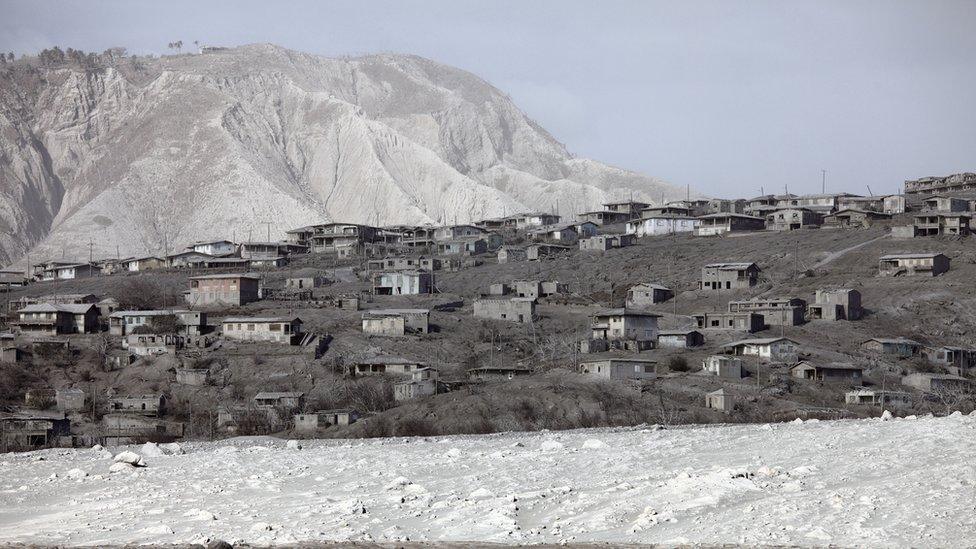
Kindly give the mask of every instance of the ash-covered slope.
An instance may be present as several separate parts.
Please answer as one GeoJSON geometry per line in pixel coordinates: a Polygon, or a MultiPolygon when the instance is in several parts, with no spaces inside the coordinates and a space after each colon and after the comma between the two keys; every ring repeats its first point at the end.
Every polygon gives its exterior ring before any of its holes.
{"type": "Polygon", "coordinates": [[[648,177],[572,156],[560,143],[519,111],[507,96],[472,74],[413,56],[385,55],[335,59],[298,53],[270,45],[253,45],[207,54],[124,60],[103,69],[7,67],[0,91],[0,263],[12,262],[34,247],[33,258],[87,257],[91,239],[95,256],[166,253],[193,240],[214,237],[263,237],[281,238],[286,229],[330,219],[375,224],[459,222],[520,211],[557,209],[566,216],[597,206],[601,201],[632,196],[650,201],[683,195],[683,191],[648,177]]]}

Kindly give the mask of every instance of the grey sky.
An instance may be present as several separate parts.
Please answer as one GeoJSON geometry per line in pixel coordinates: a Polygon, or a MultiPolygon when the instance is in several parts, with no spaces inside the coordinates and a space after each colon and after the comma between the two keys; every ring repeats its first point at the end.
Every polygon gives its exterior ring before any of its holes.
{"type": "Polygon", "coordinates": [[[64,2],[0,0],[0,50],[24,53],[55,45],[97,51],[119,45],[140,53],[167,53],[166,43],[179,39],[217,45],[267,42],[324,55],[387,51],[418,54],[472,71],[511,95],[518,105],[576,153],[721,196],[758,194],[761,185],[767,191],[818,192],[823,168],[828,170],[828,190],[895,192],[904,179],[976,169],[976,1],[713,1],[518,1],[274,2],[126,1],[64,2]]]}

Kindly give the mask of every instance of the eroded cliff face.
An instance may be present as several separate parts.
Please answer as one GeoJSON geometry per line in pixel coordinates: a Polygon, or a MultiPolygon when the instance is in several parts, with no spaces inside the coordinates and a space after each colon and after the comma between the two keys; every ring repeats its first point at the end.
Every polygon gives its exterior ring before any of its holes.
{"type": "Polygon", "coordinates": [[[683,191],[651,178],[569,155],[564,146],[524,115],[505,95],[472,74],[413,56],[385,55],[336,59],[308,55],[268,45],[254,45],[210,54],[177,56],[96,70],[19,68],[0,83],[0,263],[10,263],[33,249],[33,259],[87,258],[91,240],[95,257],[171,253],[192,241],[211,237],[264,238],[270,221],[272,238],[283,238],[285,230],[306,224],[334,220],[376,224],[463,222],[529,210],[554,210],[570,216],[609,199],[634,197],[653,202],[684,195],[683,191]]]}

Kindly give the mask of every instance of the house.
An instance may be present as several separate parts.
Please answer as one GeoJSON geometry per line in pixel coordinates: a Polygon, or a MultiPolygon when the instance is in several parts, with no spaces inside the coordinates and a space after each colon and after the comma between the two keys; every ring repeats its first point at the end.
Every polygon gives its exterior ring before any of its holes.
{"type": "Polygon", "coordinates": [[[923,212],[913,216],[913,223],[915,236],[968,236],[971,231],[971,215],[964,213],[932,212],[923,212]]]}
{"type": "Polygon", "coordinates": [[[837,202],[837,213],[846,209],[864,210],[872,212],[883,213],[890,215],[895,214],[904,213],[906,209],[905,199],[903,195],[851,196],[840,197],[837,202]]]}
{"type": "Polygon", "coordinates": [[[489,249],[488,240],[479,236],[474,236],[470,237],[439,241],[437,244],[437,253],[441,255],[458,255],[473,256],[487,253],[489,249]]]}
{"type": "Polygon", "coordinates": [[[815,293],[815,299],[813,304],[807,306],[807,320],[827,320],[831,321],[846,320],[859,320],[863,314],[863,310],[861,306],[861,293],[854,289],[818,289],[815,293]]]}
{"type": "MultiPolygon", "coordinates": [[[[505,295],[509,293],[514,293],[517,297],[524,298],[531,298],[535,299],[568,292],[567,291],[566,285],[557,281],[523,280],[515,280],[509,285],[502,285],[508,290],[500,294],[491,294],[494,295],[505,295]]],[[[497,290],[497,285],[491,285],[497,290]]]]}
{"type": "Polygon", "coordinates": [[[528,231],[527,234],[532,240],[539,241],[548,241],[558,243],[564,243],[569,245],[576,244],[580,238],[584,238],[596,236],[598,227],[593,222],[583,222],[576,224],[565,224],[542,226],[528,231]]]}
{"type": "Polygon", "coordinates": [[[55,304],[95,304],[100,300],[93,294],[49,294],[41,296],[25,296],[15,301],[11,301],[11,306],[18,308],[34,304],[42,304],[46,303],[55,304]]]}
{"type": "Polygon", "coordinates": [[[214,240],[212,241],[199,241],[194,243],[187,247],[187,250],[213,257],[219,257],[237,254],[238,249],[237,245],[233,242],[226,240],[214,240]]]}
{"type": "Polygon", "coordinates": [[[657,361],[653,360],[630,358],[600,358],[580,362],[580,372],[584,375],[610,380],[639,380],[656,378],[656,371],[657,361]]]}
{"type": "Polygon", "coordinates": [[[521,323],[531,323],[535,316],[536,299],[532,298],[522,298],[518,297],[510,298],[483,297],[473,302],[473,315],[477,318],[511,321],[521,323]]]}
{"type": "Polygon", "coordinates": [[[23,334],[30,336],[53,336],[67,334],[82,334],[93,333],[98,330],[98,310],[94,304],[62,304],[40,303],[27,306],[17,311],[18,319],[11,323],[23,334]]]}
{"type": "Polygon", "coordinates": [[[302,322],[300,318],[269,317],[229,317],[222,320],[222,334],[225,339],[241,341],[255,341],[294,344],[302,334],[302,322]]]}
{"type": "Polygon", "coordinates": [[[812,194],[797,196],[793,196],[784,200],[778,200],[777,204],[781,206],[788,206],[804,208],[819,213],[829,213],[837,210],[843,200],[852,198],[858,196],[847,193],[822,193],[820,194],[812,194]]]}
{"type": "Polygon", "coordinates": [[[308,252],[308,246],[296,243],[288,242],[275,242],[249,241],[240,244],[240,257],[249,259],[253,261],[258,260],[275,260],[297,254],[303,254],[308,252]]]}
{"type": "Polygon", "coordinates": [[[467,371],[468,378],[472,381],[506,381],[514,379],[517,377],[529,375],[533,372],[529,369],[521,366],[485,366],[481,367],[473,368],[467,371]]]}
{"type": "Polygon", "coordinates": [[[976,173],[966,173],[953,174],[948,176],[935,176],[925,177],[915,180],[906,180],[904,183],[904,190],[905,194],[913,197],[935,193],[970,191],[976,189],[976,173]]]}
{"type": "Polygon", "coordinates": [[[390,374],[399,375],[412,375],[412,373],[427,367],[427,363],[397,356],[379,356],[357,361],[352,367],[352,374],[356,376],[364,376],[390,374]]]}
{"type": "Polygon", "coordinates": [[[526,249],[524,248],[512,246],[502,246],[497,253],[497,259],[499,264],[526,261],[528,258],[526,249]]]}
{"type": "Polygon", "coordinates": [[[843,208],[832,214],[828,215],[823,218],[823,226],[827,228],[864,228],[872,226],[875,223],[881,221],[890,221],[893,214],[869,210],[854,208],[843,208]]]}
{"type": "Polygon", "coordinates": [[[692,208],[686,205],[679,203],[668,203],[663,206],[649,207],[642,210],[642,217],[669,216],[690,217],[694,217],[692,208]]]}
{"type": "Polygon", "coordinates": [[[0,450],[5,451],[28,450],[59,445],[61,438],[70,435],[70,422],[63,412],[25,410],[8,413],[0,413],[0,450]]]}
{"type": "Polygon", "coordinates": [[[695,217],[671,214],[654,214],[646,215],[640,219],[628,221],[625,230],[626,234],[633,234],[639,237],[652,236],[668,235],[680,233],[692,233],[698,225],[698,221],[695,217]]]}
{"type": "Polygon", "coordinates": [[[147,417],[141,414],[125,413],[106,413],[102,419],[102,431],[106,445],[115,445],[136,444],[149,441],[162,442],[177,440],[184,435],[184,424],[180,422],[168,421],[155,417],[147,417]]]}
{"type": "Polygon", "coordinates": [[[766,230],[783,231],[797,230],[803,228],[818,227],[823,224],[823,215],[806,208],[792,207],[790,208],[779,208],[773,211],[766,213],[765,220],[765,226],[766,230]]]}
{"type": "Polygon", "coordinates": [[[149,256],[145,257],[125,259],[121,263],[121,267],[124,271],[133,272],[140,272],[157,269],[164,268],[167,266],[167,262],[164,258],[153,256],[149,256]]]}
{"type": "Polygon", "coordinates": [[[650,283],[641,283],[629,288],[627,293],[626,302],[626,307],[637,308],[664,302],[674,297],[674,292],[670,289],[662,285],[650,283]]]}
{"type": "Polygon", "coordinates": [[[394,388],[394,397],[397,402],[421,398],[434,395],[438,393],[439,384],[438,379],[439,375],[437,369],[426,367],[418,369],[411,373],[411,379],[408,381],[403,381],[395,383],[394,388]]]}
{"type": "Polygon", "coordinates": [[[303,392],[258,392],[252,399],[256,407],[261,408],[275,408],[300,409],[304,407],[305,401],[305,396],[303,392]]]}
{"type": "Polygon", "coordinates": [[[743,213],[748,215],[763,216],[769,211],[775,210],[779,203],[779,199],[776,195],[768,194],[745,200],[742,214],[743,213]]]}
{"type": "MultiPolygon", "coordinates": [[[[164,258],[166,262],[166,266],[173,268],[188,268],[210,260],[215,259],[215,256],[191,250],[168,255],[164,258]]],[[[103,274],[114,274],[110,272],[105,272],[105,268],[103,265],[103,274]]]]}
{"type": "Polygon", "coordinates": [[[524,229],[530,227],[535,227],[558,224],[562,218],[558,215],[541,212],[528,212],[530,213],[517,214],[508,218],[514,225],[516,229],[524,229]]]}
{"type": "Polygon", "coordinates": [[[706,213],[744,213],[746,203],[744,199],[710,199],[706,207],[706,213]]]}
{"type": "Polygon", "coordinates": [[[714,214],[709,214],[698,217],[698,224],[694,231],[694,236],[717,236],[733,232],[739,232],[763,230],[765,227],[765,218],[742,214],[724,213],[718,213],[714,214]]]}
{"type": "Polygon", "coordinates": [[[288,242],[308,246],[313,253],[338,253],[343,249],[357,249],[368,243],[376,242],[380,237],[378,228],[363,225],[348,223],[329,223],[304,227],[286,232],[286,238],[288,242]]]}
{"type": "Polygon", "coordinates": [[[106,352],[103,363],[104,367],[107,371],[112,371],[120,369],[130,365],[135,361],[135,356],[127,350],[121,350],[115,349],[106,352]]]}
{"type": "Polygon", "coordinates": [[[169,334],[132,333],[124,337],[123,342],[123,347],[131,354],[137,356],[152,356],[166,354],[174,354],[185,347],[185,338],[179,335],[169,334]]]}
{"type": "Polygon", "coordinates": [[[318,276],[305,276],[303,277],[290,277],[285,280],[285,289],[294,291],[299,290],[310,290],[322,287],[330,283],[326,277],[318,276]]]}
{"type": "Polygon", "coordinates": [[[431,272],[421,269],[414,270],[394,271],[377,273],[373,274],[373,293],[377,295],[410,295],[429,294],[433,293],[433,284],[431,272]]]}
{"type": "Polygon", "coordinates": [[[765,329],[765,324],[764,317],[757,313],[753,313],[706,312],[692,315],[695,320],[697,328],[701,330],[717,330],[744,331],[752,333],[765,329]]]}
{"type": "Polygon", "coordinates": [[[235,270],[240,272],[249,270],[258,261],[236,257],[194,257],[186,259],[186,267],[193,269],[208,269],[235,270]]]}
{"type": "Polygon", "coordinates": [[[473,225],[464,224],[460,225],[453,225],[434,228],[433,236],[434,240],[439,242],[448,241],[471,238],[485,238],[487,241],[486,235],[490,232],[480,227],[473,225]]]}
{"type": "Polygon", "coordinates": [[[578,214],[577,219],[581,222],[590,222],[598,226],[602,226],[625,223],[633,218],[631,214],[626,212],[608,211],[590,211],[578,214]]]}
{"type": "Polygon", "coordinates": [[[658,332],[658,319],[662,315],[643,311],[625,308],[601,310],[592,316],[591,331],[591,340],[655,342],[658,332]]]}
{"type": "Polygon", "coordinates": [[[706,394],[705,397],[705,408],[719,410],[725,413],[731,413],[734,408],[734,397],[723,388],[706,394]]]}
{"type": "Polygon", "coordinates": [[[886,407],[909,407],[912,403],[912,398],[909,392],[862,388],[863,387],[845,393],[845,400],[846,404],[866,405],[886,407]]]}
{"type": "Polygon", "coordinates": [[[176,381],[178,384],[190,386],[205,386],[210,380],[210,371],[206,368],[178,368],[176,371],[176,381]]]}
{"type": "Polygon", "coordinates": [[[127,412],[153,416],[160,416],[165,414],[166,402],[164,395],[160,394],[148,394],[146,395],[122,396],[110,397],[108,401],[109,409],[113,412],[127,412]]]}
{"type": "Polygon", "coordinates": [[[630,219],[639,219],[642,211],[650,207],[650,204],[638,201],[628,200],[629,201],[613,202],[603,204],[604,211],[620,213],[628,215],[630,219]]]}
{"type": "Polygon", "coordinates": [[[745,371],[742,365],[742,360],[738,357],[723,355],[711,355],[702,361],[702,371],[708,374],[727,379],[733,379],[738,380],[744,377],[745,371]]]}
{"type": "Polygon", "coordinates": [[[603,252],[612,249],[626,247],[635,244],[635,240],[636,236],[632,234],[605,234],[579,240],[579,249],[583,251],[598,251],[603,252]]]}
{"type": "Polygon", "coordinates": [[[748,300],[730,301],[728,306],[730,313],[745,313],[750,312],[762,315],[764,324],[768,326],[794,326],[802,324],[805,320],[806,306],[805,300],[799,298],[779,297],[772,297],[768,298],[755,298],[748,300]]]}
{"type": "Polygon", "coordinates": [[[42,275],[42,280],[48,281],[53,280],[65,280],[87,278],[98,276],[101,274],[101,268],[96,265],[89,263],[64,263],[52,262],[49,267],[45,268],[42,275]]]}
{"type": "Polygon", "coordinates": [[[904,357],[910,357],[918,355],[921,349],[921,344],[915,341],[904,338],[873,338],[861,343],[861,348],[865,350],[893,356],[904,357]]]}
{"type": "Polygon", "coordinates": [[[381,259],[376,259],[367,261],[367,271],[372,272],[392,271],[411,270],[409,271],[418,270],[434,271],[443,269],[443,263],[441,259],[421,255],[417,256],[387,257],[381,259]]]}
{"type": "Polygon", "coordinates": [[[902,385],[909,386],[924,392],[933,393],[956,391],[970,391],[972,388],[972,381],[957,375],[947,374],[925,373],[914,373],[903,377],[901,381],[902,385]]]}
{"type": "Polygon", "coordinates": [[[528,260],[531,261],[539,260],[544,258],[568,253],[575,249],[574,247],[568,246],[549,244],[534,244],[526,247],[526,255],[528,260]]]}
{"type": "Polygon", "coordinates": [[[950,259],[942,253],[905,253],[903,254],[890,254],[881,257],[879,261],[879,276],[912,276],[916,275],[927,276],[937,276],[950,270],[950,259]]]}
{"type": "Polygon", "coordinates": [[[214,274],[190,277],[190,290],[186,298],[189,304],[200,307],[217,305],[224,306],[240,306],[260,299],[260,276],[248,274],[214,274]]]}
{"type": "Polygon", "coordinates": [[[96,305],[99,317],[102,318],[108,319],[112,313],[119,309],[119,302],[115,299],[110,297],[98,301],[96,305]]]}
{"type": "Polygon", "coordinates": [[[363,334],[383,336],[400,336],[417,333],[424,334],[429,333],[429,309],[375,309],[363,313],[362,318],[363,334]]]}
{"type": "Polygon", "coordinates": [[[923,205],[923,210],[929,212],[942,212],[946,213],[957,212],[965,212],[970,210],[969,203],[966,199],[939,194],[930,196],[926,198],[922,201],[923,205]]]}
{"type": "Polygon", "coordinates": [[[310,413],[297,414],[293,416],[294,426],[295,430],[299,432],[313,432],[319,429],[335,426],[346,426],[354,423],[360,419],[358,411],[351,409],[340,409],[336,410],[327,410],[310,413]]]}
{"type": "Polygon", "coordinates": [[[657,341],[657,348],[690,348],[700,346],[704,344],[704,337],[702,333],[696,330],[667,330],[658,332],[657,341]]]}
{"type": "Polygon", "coordinates": [[[6,343],[6,341],[0,350],[0,363],[9,364],[22,363],[32,356],[31,353],[26,350],[11,343],[6,343]]]}
{"type": "Polygon", "coordinates": [[[430,226],[423,226],[419,227],[408,227],[400,230],[399,243],[409,248],[433,248],[435,243],[434,236],[435,228],[430,226]]]}
{"type": "Polygon", "coordinates": [[[799,343],[788,338],[782,337],[758,338],[735,341],[724,346],[726,354],[737,356],[755,356],[761,359],[780,362],[796,362],[799,343]]]}
{"type": "Polygon", "coordinates": [[[863,372],[863,368],[845,363],[831,363],[823,365],[816,364],[806,361],[802,361],[794,365],[790,370],[791,376],[795,378],[809,380],[824,382],[846,382],[861,383],[863,372]]]}
{"type": "Polygon", "coordinates": [[[150,310],[148,311],[115,311],[109,315],[109,331],[111,335],[124,336],[139,328],[154,329],[154,319],[159,319],[167,317],[175,317],[178,328],[177,333],[189,335],[200,335],[208,329],[207,322],[207,313],[199,311],[179,310],[150,310]]]}
{"type": "Polygon", "coordinates": [[[976,349],[951,346],[939,346],[935,347],[927,347],[922,350],[923,356],[931,363],[945,367],[951,373],[957,375],[963,375],[969,372],[971,368],[976,367],[976,349]]]}
{"type": "Polygon", "coordinates": [[[77,412],[85,409],[86,395],[82,389],[74,388],[62,388],[55,391],[55,398],[57,409],[62,412],[77,412]]]}
{"type": "Polygon", "coordinates": [[[734,262],[732,263],[713,263],[705,265],[702,269],[702,275],[699,284],[699,290],[726,290],[747,289],[757,285],[761,271],[755,263],[743,262],[734,262]]]}
{"type": "Polygon", "coordinates": [[[29,278],[25,271],[12,269],[0,269],[0,288],[10,291],[11,288],[18,288],[26,286],[29,282],[29,278]]]}

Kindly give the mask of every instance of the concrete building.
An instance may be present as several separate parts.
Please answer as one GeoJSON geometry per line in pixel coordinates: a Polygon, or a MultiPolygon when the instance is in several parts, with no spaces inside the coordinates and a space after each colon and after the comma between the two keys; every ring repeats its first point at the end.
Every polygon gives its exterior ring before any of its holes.
{"type": "Polygon", "coordinates": [[[509,381],[519,377],[530,375],[533,372],[529,369],[521,366],[500,366],[486,366],[469,369],[467,373],[469,380],[474,381],[509,381]]]}
{"type": "Polygon", "coordinates": [[[758,338],[735,341],[724,346],[725,352],[734,356],[753,356],[763,359],[780,362],[797,362],[799,344],[791,339],[783,337],[775,337],[773,338],[758,338]]]}
{"type": "Polygon", "coordinates": [[[439,392],[438,370],[432,368],[426,367],[412,371],[410,380],[398,382],[394,385],[394,395],[395,401],[400,402],[434,395],[439,392]]]}
{"type": "Polygon", "coordinates": [[[737,357],[725,355],[710,355],[703,360],[702,365],[702,371],[707,374],[716,376],[721,378],[738,380],[743,378],[745,374],[741,359],[737,357]]]}
{"type": "Polygon", "coordinates": [[[206,368],[178,368],[176,371],[176,381],[178,384],[190,386],[205,386],[210,380],[210,371],[206,368]]]}
{"type": "Polygon", "coordinates": [[[510,246],[502,246],[497,253],[497,259],[499,264],[504,264],[514,262],[528,261],[527,252],[525,248],[510,246]]]}
{"type": "Polygon", "coordinates": [[[661,315],[644,311],[623,308],[601,310],[593,315],[591,326],[591,339],[610,341],[625,341],[654,342],[658,334],[658,320],[661,315]]]}
{"type": "Polygon", "coordinates": [[[971,223],[971,215],[966,213],[928,212],[924,212],[913,216],[914,231],[916,236],[968,236],[971,231],[970,227],[971,223]]]}
{"type": "Polygon", "coordinates": [[[861,348],[868,351],[905,358],[915,356],[919,354],[921,349],[921,344],[913,340],[905,338],[879,338],[870,339],[861,343],[861,348]]]}
{"type": "Polygon", "coordinates": [[[712,199],[707,202],[706,213],[744,213],[746,201],[743,199],[712,199]]]}
{"type": "Polygon", "coordinates": [[[847,382],[859,384],[862,380],[863,368],[850,364],[842,363],[816,364],[806,361],[801,361],[792,367],[790,371],[792,377],[800,379],[824,382],[847,382]]]}
{"type": "Polygon", "coordinates": [[[696,330],[667,330],[658,332],[657,341],[657,348],[690,348],[702,346],[705,340],[703,334],[696,330]]]}
{"type": "Polygon", "coordinates": [[[656,378],[657,361],[653,360],[632,358],[599,358],[580,362],[580,372],[584,375],[610,380],[643,380],[656,378]]]}
{"type": "Polygon", "coordinates": [[[148,257],[132,258],[120,261],[122,270],[129,272],[142,272],[164,268],[167,266],[167,262],[165,258],[153,256],[146,256],[148,257]]]}
{"type": "Polygon", "coordinates": [[[923,211],[931,213],[939,212],[943,213],[962,212],[966,212],[970,210],[969,203],[966,199],[941,194],[927,197],[922,202],[922,207],[923,211]]]}
{"type": "Polygon", "coordinates": [[[929,362],[943,367],[947,369],[949,373],[957,375],[966,375],[972,368],[976,367],[976,349],[953,346],[937,346],[923,348],[922,353],[929,362]]]}
{"type": "Polygon", "coordinates": [[[188,303],[196,307],[217,306],[240,306],[260,299],[260,276],[247,274],[215,274],[190,277],[190,290],[186,298],[188,303]]]}
{"type": "Polygon", "coordinates": [[[296,344],[303,333],[302,328],[302,322],[300,318],[269,317],[229,317],[222,320],[222,334],[225,339],[241,341],[254,341],[290,344],[296,344]]]}
{"type": "Polygon", "coordinates": [[[455,255],[472,256],[484,254],[489,251],[489,247],[488,240],[479,236],[461,238],[441,241],[437,242],[437,253],[441,255],[455,255]]]}
{"type": "Polygon", "coordinates": [[[739,232],[763,230],[765,227],[765,218],[742,214],[720,213],[698,216],[698,224],[694,231],[694,236],[718,236],[733,232],[739,232]]]}
{"type": "Polygon", "coordinates": [[[308,253],[309,249],[307,245],[290,242],[250,241],[240,243],[240,257],[253,260],[269,260],[289,257],[289,256],[308,253]]]}
{"type": "Polygon", "coordinates": [[[837,202],[837,212],[847,209],[853,209],[890,214],[897,214],[904,213],[906,209],[905,197],[902,195],[877,195],[875,196],[848,196],[839,198],[837,202]]]}
{"type": "Polygon", "coordinates": [[[640,219],[628,221],[626,225],[626,233],[635,235],[639,237],[668,235],[680,233],[692,233],[698,225],[698,220],[693,217],[671,214],[651,214],[640,219]]]}
{"type": "Polygon", "coordinates": [[[581,222],[590,222],[600,226],[604,226],[618,224],[622,224],[632,219],[631,214],[626,212],[606,211],[594,211],[584,212],[577,215],[577,219],[581,222]]]}
{"type": "Polygon", "coordinates": [[[805,300],[798,298],[776,297],[756,298],[748,300],[730,301],[728,305],[730,313],[754,313],[762,315],[764,325],[769,326],[796,326],[805,322],[806,306],[805,300]]]}
{"type": "Polygon", "coordinates": [[[591,222],[582,222],[580,223],[573,223],[543,226],[527,231],[527,235],[533,240],[538,241],[545,241],[569,245],[576,244],[580,238],[587,238],[597,235],[598,226],[591,222]]]}
{"type": "Polygon", "coordinates": [[[925,177],[915,180],[906,180],[904,184],[904,191],[906,196],[913,198],[934,194],[950,192],[971,191],[976,190],[976,173],[970,173],[966,172],[945,176],[925,177]]]}
{"type": "Polygon", "coordinates": [[[502,226],[513,226],[517,229],[523,229],[531,227],[535,227],[558,224],[562,218],[558,215],[541,212],[528,212],[530,213],[516,214],[507,218],[508,223],[503,223],[502,226]]]}
{"type": "Polygon", "coordinates": [[[725,413],[731,413],[734,408],[734,397],[723,388],[706,394],[705,397],[705,408],[719,410],[725,413]]]}
{"type": "Polygon", "coordinates": [[[305,396],[303,392],[261,392],[256,394],[253,398],[254,405],[259,408],[273,408],[300,409],[304,407],[305,403],[305,396]]]}
{"type": "Polygon", "coordinates": [[[141,357],[146,356],[153,356],[165,354],[174,354],[185,347],[185,337],[174,334],[160,334],[134,333],[128,335],[123,338],[123,346],[130,354],[141,357]]]}
{"type": "Polygon", "coordinates": [[[613,249],[625,247],[635,244],[635,235],[631,234],[607,234],[603,235],[598,235],[579,240],[579,249],[583,251],[591,251],[604,252],[613,249]]]}
{"type": "Polygon", "coordinates": [[[957,375],[947,374],[925,373],[914,373],[903,377],[901,381],[902,385],[909,386],[924,392],[933,393],[952,391],[972,391],[972,381],[957,375]]]}
{"type": "Polygon", "coordinates": [[[55,391],[55,397],[57,409],[62,412],[78,412],[86,409],[86,394],[82,389],[74,388],[62,388],[55,391]]]}
{"type": "Polygon", "coordinates": [[[844,208],[832,214],[823,217],[823,226],[826,228],[867,228],[880,221],[890,221],[892,218],[892,214],[868,210],[853,208],[844,208]]]}
{"type": "Polygon", "coordinates": [[[911,394],[906,392],[864,388],[863,387],[845,393],[845,401],[847,404],[860,405],[866,405],[898,408],[911,406],[912,402],[911,394]]]}
{"type": "Polygon", "coordinates": [[[420,255],[421,256],[414,256],[386,257],[382,259],[374,259],[367,261],[367,271],[371,272],[394,271],[414,271],[418,270],[433,271],[442,270],[442,259],[420,255]]]}
{"type": "Polygon", "coordinates": [[[752,312],[735,313],[723,312],[706,312],[692,315],[696,322],[697,328],[703,330],[715,330],[744,331],[752,333],[765,329],[765,321],[763,315],[752,312]]]}
{"type": "Polygon", "coordinates": [[[368,243],[376,242],[379,238],[379,232],[377,228],[368,226],[350,223],[327,223],[304,227],[286,232],[286,238],[288,242],[309,247],[310,251],[317,253],[337,253],[342,249],[357,249],[368,243]]]}
{"type": "Polygon", "coordinates": [[[529,261],[535,261],[554,256],[567,254],[576,249],[575,247],[550,244],[534,244],[526,247],[526,256],[529,261]]]}
{"type": "Polygon", "coordinates": [[[8,291],[13,288],[20,288],[28,285],[30,280],[28,275],[25,270],[9,269],[0,269],[0,289],[8,291]]]}
{"type": "Polygon", "coordinates": [[[108,401],[109,409],[113,412],[123,412],[134,413],[153,416],[160,416],[165,414],[166,402],[164,395],[160,394],[150,394],[146,395],[122,396],[109,397],[108,401]]]}
{"type": "Polygon", "coordinates": [[[942,253],[906,253],[904,254],[890,254],[881,257],[879,261],[879,276],[937,276],[950,270],[950,259],[942,253]]]}
{"type": "Polygon", "coordinates": [[[820,227],[823,223],[823,215],[807,208],[795,207],[789,208],[780,208],[766,214],[765,219],[765,226],[766,230],[783,231],[797,230],[799,229],[820,227]]]}
{"type": "Polygon", "coordinates": [[[362,359],[353,364],[351,369],[351,373],[356,376],[387,375],[411,375],[415,372],[422,369],[427,368],[427,363],[420,361],[397,356],[379,356],[375,357],[362,359]]]}
{"type": "Polygon", "coordinates": [[[373,274],[373,293],[377,295],[416,295],[433,293],[433,282],[431,273],[422,269],[413,270],[393,271],[373,274]]]}
{"type": "Polygon", "coordinates": [[[318,276],[305,276],[301,277],[290,277],[285,280],[285,289],[293,291],[310,290],[326,286],[329,282],[326,277],[318,276]]]}
{"type": "Polygon", "coordinates": [[[745,262],[731,262],[729,263],[713,263],[705,265],[702,269],[702,276],[699,285],[699,290],[728,290],[747,289],[758,284],[760,269],[755,263],[745,262]]]}
{"type": "Polygon", "coordinates": [[[473,313],[476,318],[481,318],[497,320],[503,320],[521,323],[531,323],[535,316],[536,299],[523,297],[505,298],[484,297],[473,301],[473,313]]]}
{"type": "Polygon", "coordinates": [[[5,413],[0,411],[0,451],[6,452],[31,450],[60,445],[61,438],[70,435],[70,422],[63,412],[24,410],[5,413]]]}
{"type": "Polygon", "coordinates": [[[175,317],[179,333],[190,335],[200,335],[208,329],[206,313],[201,311],[175,310],[115,311],[109,315],[109,331],[111,335],[122,336],[132,333],[136,329],[145,327],[152,328],[154,324],[154,319],[165,317],[175,317]]]}
{"type": "Polygon", "coordinates": [[[863,314],[861,303],[861,293],[854,289],[818,289],[815,293],[814,303],[807,306],[807,320],[827,320],[831,321],[848,320],[859,320],[863,314]]]}
{"type": "Polygon", "coordinates": [[[22,334],[33,337],[40,336],[53,336],[69,334],[80,334],[93,333],[98,330],[98,310],[94,304],[78,304],[40,303],[27,306],[17,311],[17,320],[11,323],[22,334]]]}
{"type": "Polygon", "coordinates": [[[63,263],[53,262],[41,272],[41,280],[45,281],[58,280],[69,280],[95,277],[101,275],[101,268],[96,265],[88,263],[63,263]]]}
{"type": "Polygon", "coordinates": [[[628,215],[630,219],[639,219],[642,211],[650,207],[650,204],[638,201],[628,200],[629,201],[612,202],[602,204],[604,211],[620,213],[628,215]]]}
{"type": "Polygon", "coordinates": [[[213,257],[218,257],[232,255],[236,254],[238,250],[237,245],[233,242],[226,240],[214,240],[212,241],[203,241],[197,242],[187,247],[188,250],[213,257]]]}
{"type": "Polygon", "coordinates": [[[370,335],[387,336],[401,336],[409,334],[424,334],[429,333],[429,319],[430,313],[429,309],[375,309],[363,313],[362,318],[363,333],[370,335]]]}
{"type": "Polygon", "coordinates": [[[327,410],[293,415],[294,427],[296,431],[306,433],[334,426],[345,426],[350,425],[359,420],[360,416],[356,410],[350,409],[340,409],[336,410],[327,410]]]}
{"type": "Polygon", "coordinates": [[[144,415],[133,413],[106,413],[102,419],[102,431],[106,445],[113,446],[135,444],[139,444],[150,441],[159,442],[165,442],[177,440],[184,435],[184,424],[180,422],[169,421],[155,417],[148,417],[144,415]]]}
{"type": "Polygon", "coordinates": [[[670,289],[662,285],[651,283],[640,283],[628,289],[626,300],[626,306],[632,308],[639,308],[664,302],[674,297],[674,292],[670,289]]]}

